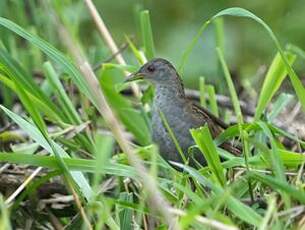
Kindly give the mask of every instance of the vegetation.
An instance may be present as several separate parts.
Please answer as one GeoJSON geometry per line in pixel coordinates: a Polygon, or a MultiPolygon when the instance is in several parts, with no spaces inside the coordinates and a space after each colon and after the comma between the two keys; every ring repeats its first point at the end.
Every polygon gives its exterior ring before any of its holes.
{"type": "Polygon", "coordinates": [[[298,72],[291,66],[296,62],[304,62],[305,52],[294,44],[282,44],[265,21],[244,8],[228,8],[220,11],[204,22],[188,45],[182,48],[180,61],[175,64],[182,76],[192,63],[188,61],[199,40],[207,33],[208,28],[215,28],[215,47],[220,84],[214,87],[210,77],[196,77],[196,82],[188,85],[199,85],[199,90],[188,90],[186,94],[231,125],[213,141],[207,126],[190,131],[196,143],[192,148],[200,148],[209,164],[197,170],[185,164],[172,163],[180,172],[176,170],[159,156],[158,149],[151,141],[150,126],[150,108],[153,91],[145,82],[131,85],[123,83],[125,75],[138,69],[145,61],[157,56],[154,41],[154,28],[151,24],[149,11],[138,9],[135,13],[139,27],[137,38],[126,35],[119,53],[108,33],[90,0],[73,3],[69,1],[17,1],[13,3],[3,1],[7,10],[16,10],[15,19],[0,17],[0,185],[0,226],[4,229],[24,228],[29,229],[198,229],[305,229],[303,213],[305,209],[304,175],[305,123],[305,89],[298,72]],[[258,71],[257,77],[263,79],[260,87],[254,87],[251,82],[234,75],[227,64],[225,42],[225,22],[233,17],[251,20],[256,23],[273,45],[275,56],[266,71],[258,71]],[[235,156],[217,147],[227,139],[242,144],[242,156],[235,156]],[[90,37],[89,45],[81,23],[81,17],[92,17],[91,28],[97,27],[99,32],[90,37]],[[287,94],[285,79],[289,80],[293,94],[287,94]],[[215,94],[215,90],[226,95],[215,94]],[[126,56],[127,64],[121,53],[126,56]]]}

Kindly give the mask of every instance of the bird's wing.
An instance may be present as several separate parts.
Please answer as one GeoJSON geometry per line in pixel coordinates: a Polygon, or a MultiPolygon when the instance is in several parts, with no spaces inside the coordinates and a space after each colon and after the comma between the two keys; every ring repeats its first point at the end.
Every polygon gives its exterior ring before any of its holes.
{"type": "Polygon", "coordinates": [[[199,106],[192,103],[190,103],[191,108],[193,116],[198,121],[195,123],[202,125],[208,125],[209,128],[213,137],[215,138],[216,137],[222,132],[224,128],[222,127],[225,125],[219,125],[217,121],[216,123],[213,118],[215,118],[215,116],[212,117],[210,112],[208,113],[199,106]]]}
{"type": "MultiPolygon", "coordinates": [[[[192,103],[192,108],[194,112],[201,115],[205,121],[209,128],[214,138],[220,134],[223,130],[229,127],[227,124],[220,119],[218,118],[206,109],[195,103],[192,103]]],[[[225,142],[220,145],[223,149],[225,149],[235,155],[240,156],[242,149],[237,146],[233,146],[233,145],[227,142],[225,142]]]]}
{"type": "Polygon", "coordinates": [[[209,111],[206,109],[202,107],[197,103],[196,102],[194,103],[193,101],[192,106],[193,106],[195,111],[197,111],[197,112],[202,114],[204,117],[208,117],[209,118],[215,123],[223,129],[227,129],[229,126],[224,122],[209,111]]]}

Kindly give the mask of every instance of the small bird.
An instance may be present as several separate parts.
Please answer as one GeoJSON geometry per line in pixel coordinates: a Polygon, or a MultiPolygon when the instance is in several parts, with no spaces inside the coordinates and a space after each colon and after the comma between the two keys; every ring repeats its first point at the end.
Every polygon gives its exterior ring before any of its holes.
{"type": "MultiPolygon", "coordinates": [[[[155,143],[158,144],[161,156],[167,161],[173,161],[183,163],[181,156],[177,150],[176,146],[168,132],[161,117],[161,113],[163,114],[170,128],[173,132],[184,154],[185,158],[189,160],[189,164],[194,167],[199,167],[198,163],[203,166],[206,166],[206,161],[202,153],[196,148],[189,153],[189,147],[195,144],[189,129],[198,128],[202,126],[207,125],[214,139],[218,135],[229,126],[202,107],[193,103],[187,99],[185,95],[183,83],[174,66],[167,60],[160,58],[155,58],[142,66],[138,71],[127,78],[126,82],[142,79],[147,80],[155,86],[155,93],[152,108],[152,138],[155,143]]],[[[238,154],[240,150],[227,143],[223,143],[221,147],[234,154],[238,154]]]]}

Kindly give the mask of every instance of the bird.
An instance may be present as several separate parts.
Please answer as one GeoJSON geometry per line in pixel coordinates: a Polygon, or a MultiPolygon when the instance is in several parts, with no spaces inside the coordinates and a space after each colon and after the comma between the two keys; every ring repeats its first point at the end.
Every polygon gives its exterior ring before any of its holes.
{"type": "MultiPolygon", "coordinates": [[[[168,60],[161,58],[154,58],[143,65],[140,69],[126,78],[125,82],[129,82],[141,79],[149,81],[154,86],[155,90],[151,111],[152,117],[151,125],[152,131],[152,141],[158,145],[161,156],[168,162],[172,162],[184,163],[183,160],[187,159],[190,166],[195,167],[206,166],[207,164],[203,154],[197,148],[193,148],[191,152],[189,148],[195,144],[189,129],[198,128],[207,124],[213,138],[217,137],[221,133],[229,126],[206,109],[187,99],[184,90],[184,86],[181,78],[172,64],[168,60]],[[164,117],[180,146],[184,155],[184,159],[178,151],[173,139],[170,134],[164,122],[164,117]]],[[[229,143],[225,142],[220,146],[230,152],[236,154],[240,154],[240,149],[234,147],[229,143]]]]}

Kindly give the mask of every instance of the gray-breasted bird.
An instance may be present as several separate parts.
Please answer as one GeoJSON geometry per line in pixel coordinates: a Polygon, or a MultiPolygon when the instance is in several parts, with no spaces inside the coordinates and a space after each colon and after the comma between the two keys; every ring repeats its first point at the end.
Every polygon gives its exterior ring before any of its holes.
{"type": "MultiPolygon", "coordinates": [[[[154,142],[158,144],[161,155],[165,160],[170,161],[182,162],[182,159],[161,118],[160,111],[163,113],[180,146],[181,147],[186,158],[189,158],[189,162],[191,166],[197,166],[196,161],[202,165],[206,165],[206,162],[202,153],[197,148],[189,156],[188,152],[188,148],[194,144],[194,140],[192,138],[189,130],[192,128],[197,128],[207,124],[213,137],[218,136],[227,126],[226,124],[203,108],[193,103],[186,98],[182,81],[174,67],[171,63],[164,59],[160,58],[156,58],[148,62],[144,65],[135,73],[125,80],[128,81],[132,81],[140,79],[144,79],[150,81],[155,87],[155,94],[152,109],[152,137],[154,142]]],[[[238,154],[240,150],[227,143],[223,143],[221,147],[234,154],[238,154]]]]}

